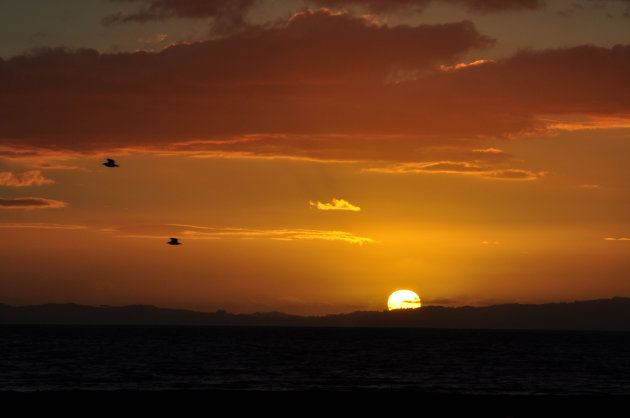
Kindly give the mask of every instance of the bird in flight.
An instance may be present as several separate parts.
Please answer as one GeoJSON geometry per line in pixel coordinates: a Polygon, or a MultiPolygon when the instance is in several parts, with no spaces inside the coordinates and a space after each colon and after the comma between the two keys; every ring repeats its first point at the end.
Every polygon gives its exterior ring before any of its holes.
{"type": "Polygon", "coordinates": [[[178,240],[177,238],[170,238],[170,241],[166,243],[170,245],[181,245],[181,244],[178,240]]]}
{"type": "Polygon", "coordinates": [[[109,167],[120,167],[115,163],[116,162],[112,159],[107,158],[107,162],[103,163],[104,166],[109,167]]]}

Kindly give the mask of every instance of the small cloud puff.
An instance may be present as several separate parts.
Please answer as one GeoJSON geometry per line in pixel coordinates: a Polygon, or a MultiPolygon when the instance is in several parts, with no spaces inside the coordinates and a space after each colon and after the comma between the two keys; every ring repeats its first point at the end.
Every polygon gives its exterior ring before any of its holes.
{"type": "Polygon", "coordinates": [[[44,178],[39,170],[31,170],[33,171],[28,171],[21,174],[14,174],[10,172],[0,172],[0,186],[4,186],[23,187],[34,185],[40,186],[46,184],[54,183],[54,181],[50,179],[44,178]]]}
{"type": "Polygon", "coordinates": [[[347,201],[343,199],[339,199],[333,198],[331,203],[323,203],[319,201],[315,204],[313,201],[309,201],[310,206],[318,209],[319,210],[324,210],[326,211],[331,210],[350,211],[357,212],[361,210],[361,208],[357,206],[353,205],[347,201]]]}

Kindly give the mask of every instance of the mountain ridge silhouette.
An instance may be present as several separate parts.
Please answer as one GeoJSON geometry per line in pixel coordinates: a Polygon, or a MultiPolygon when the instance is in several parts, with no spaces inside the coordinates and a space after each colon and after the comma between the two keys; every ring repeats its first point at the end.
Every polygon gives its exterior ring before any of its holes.
{"type": "Polygon", "coordinates": [[[16,306],[0,303],[0,324],[119,325],[181,325],[214,326],[314,326],[337,327],[395,327],[430,328],[575,330],[630,331],[630,298],[615,297],[609,299],[539,304],[524,304],[514,303],[479,307],[465,306],[459,307],[427,306],[417,309],[386,311],[365,311],[317,316],[303,316],[277,312],[259,312],[248,314],[235,314],[220,310],[213,312],[202,312],[182,309],[160,308],[152,305],[92,306],[73,303],[56,304],[52,303],[27,306],[16,306]]]}

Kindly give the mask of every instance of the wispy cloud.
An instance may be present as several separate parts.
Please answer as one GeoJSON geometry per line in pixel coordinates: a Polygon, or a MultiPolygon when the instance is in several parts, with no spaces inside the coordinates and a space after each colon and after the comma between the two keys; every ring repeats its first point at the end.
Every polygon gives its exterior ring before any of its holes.
{"type": "Polygon", "coordinates": [[[570,131],[586,130],[605,129],[630,128],[630,116],[626,111],[622,114],[609,116],[593,115],[586,116],[582,115],[565,115],[563,118],[558,116],[541,118],[541,120],[545,120],[549,130],[570,131]]]}
{"type": "Polygon", "coordinates": [[[489,241],[485,240],[481,242],[483,243],[481,244],[486,245],[492,245],[496,246],[501,245],[501,242],[497,241],[489,241]]]}
{"type": "Polygon", "coordinates": [[[458,161],[437,161],[435,162],[407,163],[401,163],[383,167],[377,167],[366,169],[366,171],[391,174],[428,173],[437,173],[476,176],[493,179],[512,180],[535,180],[544,175],[543,172],[536,173],[528,170],[509,168],[501,168],[482,166],[475,163],[458,161]]]}
{"type": "Polygon", "coordinates": [[[50,208],[62,208],[67,206],[67,203],[60,201],[49,199],[33,197],[23,197],[25,198],[5,199],[0,197],[0,209],[27,209],[50,208]]]}
{"type": "Polygon", "coordinates": [[[53,229],[74,230],[78,230],[87,229],[88,227],[84,225],[61,224],[47,223],[0,223],[0,228],[5,229],[53,229]]]}
{"type": "Polygon", "coordinates": [[[323,203],[319,201],[315,204],[313,201],[309,201],[310,206],[315,208],[319,210],[330,211],[328,210],[339,211],[350,211],[357,212],[361,210],[361,208],[352,204],[347,201],[343,199],[339,199],[333,198],[331,203],[323,203]]]}
{"type": "MultiPolygon", "coordinates": [[[[101,22],[105,25],[110,25],[118,23],[137,22],[142,23],[173,18],[190,18],[194,19],[205,18],[213,18],[212,30],[224,34],[249,26],[245,21],[245,17],[250,9],[257,3],[262,3],[262,0],[214,0],[210,1],[184,0],[171,1],[167,0],[123,0],[127,3],[138,3],[142,6],[132,14],[125,14],[121,12],[105,17],[101,22]]],[[[160,35],[156,38],[162,41],[166,39],[166,35],[160,35]]]]}
{"type": "Polygon", "coordinates": [[[495,148],[489,147],[491,148],[479,149],[473,149],[472,152],[477,154],[488,155],[499,155],[503,156],[507,154],[502,150],[495,148]]]}
{"type": "Polygon", "coordinates": [[[11,172],[0,172],[0,186],[24,187],[34,185],[40,186],[44,184],[49,184],[54,183],[54,180],[45,178],[39,170],[33,170],[18,174],[14,174],[11,172]]]}
{"type": "Polygon", "coordinates": [[[611,237],[607,237],[603,239],[607,241],[630,241],[630,238],[626,237],[621,237],[617,238],[611,237]]]}
{"type": "Polygon", "coordinates": [[[37,167],[42,169],[49,170],[75,170],[88,171],[87,169],[82,167],[64,164],[63,164],[42,163],[37,165],[37,167]]]}
{"type": "Polygon", "coordinates": [[[583,184],[576,186],[581,189],[586,189],[590,190],[599,189],[601,185],[597,184],[583,184]]]}
{"type": "Polygon", "coordinates": [[[373,239],[359,236],[349,232],[332,230],[299,229],[267,229],[220,227],[210,227],[180,224],[163,224],[161,225],[142,225],[102,229],[103,232],[113,233],[120,237],[131,238],[158,238],[163,239],[168,236],[178,236],[185,240],[191,239],[195,240],[238,239],[266,239],[284,241],[315,240],[336,241],[362,245],[375,242],[373,239]]]}
{"type": "Polygon", "coordinates": [[[238,228],[215,228],[193,227],[196,229],[190,229],[182,231],[182,235],[190,237],[207,238],[213,239],[229,237],[240,238],[255,238],[283,240],[315,240],[338,241],[360,244],[375,242],[371,238],[361,237],[345,231],[305,229],[260,229],[238,228]],[[206,229],[211,231],[205,231],[206,229]]]}

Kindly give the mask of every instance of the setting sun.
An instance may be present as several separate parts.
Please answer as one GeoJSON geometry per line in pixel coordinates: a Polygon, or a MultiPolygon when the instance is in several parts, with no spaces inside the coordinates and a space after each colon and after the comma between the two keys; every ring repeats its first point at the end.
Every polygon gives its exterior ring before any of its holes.
{"type": "Polygon", "coordinates": [[[421,302],[419,296],[415,292],[408,290],[398,290],[391,294],[388,300],[388,310],[401,309],[415,309],[421,307],[421,302]]]}

